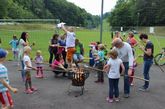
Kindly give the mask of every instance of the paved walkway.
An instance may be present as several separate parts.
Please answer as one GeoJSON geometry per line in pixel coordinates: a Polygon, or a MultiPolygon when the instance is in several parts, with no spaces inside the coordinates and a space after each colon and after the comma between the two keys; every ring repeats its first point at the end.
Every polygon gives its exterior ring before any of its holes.
{"type": "MultiPolygon", "coordinates": [[[[138,91],[138,87],[140,87],[143,83],[143,81],[139,80],[135,80],[135,84],[131,89],[131,94],[130,98],[123,98],[123,80],[121,77],[119,86],[120,90],[120,102],[118,103],[107,103],[105,99],[108,94],[108,80],[106,74],[105,77],[105,83],[103,84],[97,84],[93,82],[96,80],[95,73],[91,73],[85,84],[85,90],[84,95],[76,97],[74,96],[79,93],[80,89],[81,88],[75,87],[71,87],[72,90],[69,96],[67,92],[67,91],[70,84],[71,84],[71,80],[62,77],[60,78],[54,78],[54,76],[53,72],[49,71],[45,71],[46,78],[42,79],[38,79],[34,77],[35,72],[32,72],[32,81],[33,85],[40,89],[36,92],[32,94],[25,94],[24,91],[24,84],[21,80],[21,76],[17,69],[16,65],[14,65],[14,62],[6,62],[5,64],[8,68],[10,81],[12,86],[17,87],[20,91],[16,94],[12,94],[15,106],[15,108],[13,109],[122,109],[165,109],[165,73],[161,72],[159,68],[157,66],[153,65],[150,72],[151,78],[150,92],[142,92],[138,91]]],[[[142,77],[142,67],[143,66],[139,65],[136,70],[136,75],[142,77]]]]}

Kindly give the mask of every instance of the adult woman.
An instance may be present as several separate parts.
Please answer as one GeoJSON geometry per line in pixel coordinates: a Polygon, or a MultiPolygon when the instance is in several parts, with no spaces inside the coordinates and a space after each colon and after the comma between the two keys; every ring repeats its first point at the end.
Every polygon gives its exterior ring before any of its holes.
{"type": "Polygon", "coordinates": [[[23,81],[25,81],[25,74],[23,69],[24,69],[23,59],[24,47],[28,45],[28,38],[27,40],[28,36],[28,33],[26,32],[22,32],[20,39],[18,41],[18,46],[19,52],[18,57],[21,62],[21,66],[22,70],[21,72],[23,81]]]}
{"type": "Polygon", "coordinates": [[[53,56],[54,54],[54,58],[58,51],[58,39],[59,35],[58,34],[54,34],[52,37],[52,38],[49,43],[49,51],[50,55],[49,60],[49,64],[52,64],[53,56]]]}

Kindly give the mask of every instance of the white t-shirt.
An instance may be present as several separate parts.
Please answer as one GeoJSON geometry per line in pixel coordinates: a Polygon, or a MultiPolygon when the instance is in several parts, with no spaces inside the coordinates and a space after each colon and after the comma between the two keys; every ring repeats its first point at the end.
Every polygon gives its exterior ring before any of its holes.
{"type": "Polygon", "coordinates": [[[26,42],[22,39],[21,40],[20,38],[18,47],[19,51],[19,59],[23,60],[22,59],[24,50],[24,45],[22,45],[26,42]]]}
{"type": "Polygon", "coordinates": [[[108,78],[110,78],[115,79],[120,78],[120,65],[122,64],[122,60],[118,58],[116,59],[110,59],[112,58],[109,59],[107,64],[110,65],[110,69],[108,74],[108,78]]]}
{"type": "Polygon", "coordinates": [[[76,37],[74,32],[69,32],[68,30],[66,40],[66,47],[75,47],[75,39],[76,37]]]}
{"type": "Polygon", "coordinates": [[[24,65],[24,70],[30,70],[31,68],[28,68],[26,64],[24,63],[29,62],[29,65],[32,67],[32,64],[29,56],[28,55],[24,55],[23,59],[24,65]]]}

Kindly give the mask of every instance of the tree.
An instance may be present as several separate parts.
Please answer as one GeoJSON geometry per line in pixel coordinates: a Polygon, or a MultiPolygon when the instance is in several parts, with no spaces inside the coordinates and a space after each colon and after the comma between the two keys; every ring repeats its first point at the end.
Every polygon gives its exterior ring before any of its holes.
{"type": "Polygon", "coordinates": [[[6,18],[7,17],[7,13],[8,5],[9,4],[7,0],[0,0],[0,19],[6,18]]]}

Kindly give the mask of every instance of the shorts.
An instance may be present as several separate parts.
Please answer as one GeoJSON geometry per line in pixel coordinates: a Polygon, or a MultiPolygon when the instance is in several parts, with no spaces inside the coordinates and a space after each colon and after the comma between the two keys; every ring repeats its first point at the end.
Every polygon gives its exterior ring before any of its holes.
{"type": "Polygon", "coordinates": [[[4,92],[0,92],[0,102],[2,103],[2,107],[8,106],[13,107],[13,101],[11,96],[9,92],[10,91],[6,91],[4,92]]]}
{"type": "Polygon", "coordinates": [[[81,61],[85,58],[80,54],[74,54],[73,56],[73,60],[76,62],[81,61]]]}
{"type": "Polygon", "coordinates": [[[67,53],[66,57],[68,62],[71,62],[73,58],[73,54],[75,53],[75,48],[73,47],[69,47],[71,48],[67,48],[67,53]]]}

